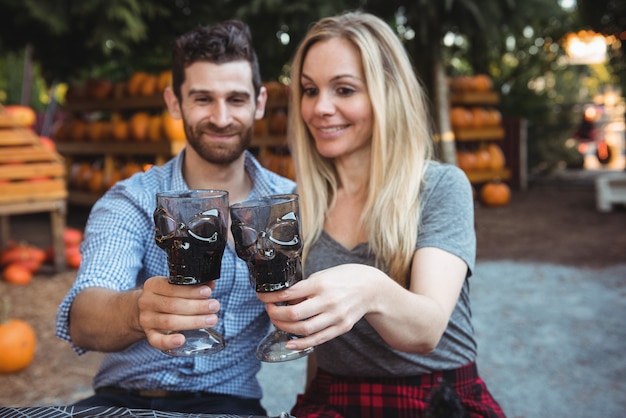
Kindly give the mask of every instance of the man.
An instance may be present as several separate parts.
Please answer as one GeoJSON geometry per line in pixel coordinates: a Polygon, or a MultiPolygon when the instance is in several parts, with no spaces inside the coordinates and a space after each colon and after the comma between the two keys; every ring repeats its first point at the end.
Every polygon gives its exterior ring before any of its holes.
{"type": "Polygon", "coordinates": [[[185,189],[219,189],[228,191],[231,203],[264,195],[293,192],[294,183],[262,168],[246,149],[250,144],[255,120],[263,117],[267,93],[261,82],[257,58],[252,46],[248,27],[239,21],[228,21],[216,25],[201,27],[178,38],[173,49],[172,87],[165,90],[164,97],[172,116],[183,119],[187,140],[185,149],[166,164],[117,183],[93,207],[86,228],[82,247],[83,259],[76,281],[59,308],[57,315],[57,336],[70,342],[79,354],[92,350],[108,352],[94,380],[95,395],[77,403],[82,406],[105,405],[189,412],[266,415],[260,403],[261,389],[255,377],[261,366],[254,354],[255,347],[269,329],[269,322],[263,306],[250,286],[246,264],[236,256],[231,242],[224,254],[220,279],[207,286],[176,286],[168,283],[166,253],[155,245],[153,218],[156,191],[185,189]],[[160,351],[183,345],[184,335],[170,331],[213,327],[225,337],[226,349],[208,356],[172,357],[160,351]]]}

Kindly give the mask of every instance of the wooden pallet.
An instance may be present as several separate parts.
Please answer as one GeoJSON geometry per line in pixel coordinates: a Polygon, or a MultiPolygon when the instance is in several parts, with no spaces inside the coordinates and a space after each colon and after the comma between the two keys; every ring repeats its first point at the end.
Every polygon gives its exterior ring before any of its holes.
{"type": "Polygon", "coordinates": [[[11,125],[7,115],[0,110],[0,204],[55,199],[63,199],[67,198],[66,171],[62,157],[56,152],[45,147],[34,132],[28,128],[11,125]]]}

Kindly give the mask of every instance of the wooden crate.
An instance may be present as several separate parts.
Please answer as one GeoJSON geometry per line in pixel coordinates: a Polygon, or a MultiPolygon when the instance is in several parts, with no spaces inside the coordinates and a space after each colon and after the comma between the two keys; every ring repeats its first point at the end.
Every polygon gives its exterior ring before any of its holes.
{"type": "Polygon", "coordinates": [[[34,132],[27,128],[16,126],[12,126],[6,122],[7,114],[0,114],[0,131],[0,204],[8,203],[54,199],[63,199],[67,198],[66,171],[62,157],[56,152],[45,147],[34,132]]]}
{"type": "Polygon", "coordinates": [[[55,256],[54,264],[58,271],[64,270],[66,265],[63,236],[65,227],[67,188],[66,183],[66,169],[62,157],[55,151],[44,146],[32,130],[13,122],[0,105],[0,245],[5,246],[10,237],[9,217],[13,215],[26,214],[37,212],[49,212],[51,220],[51,235],[55,256]]]}

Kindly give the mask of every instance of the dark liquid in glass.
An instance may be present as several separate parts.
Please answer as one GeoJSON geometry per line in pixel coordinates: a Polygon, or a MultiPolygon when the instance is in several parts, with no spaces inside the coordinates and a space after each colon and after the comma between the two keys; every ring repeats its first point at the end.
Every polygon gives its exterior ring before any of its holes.
{"type": "Polygon", "coordinates": [[[226,243],[225,234],[220,234],[220,238],[216,241],[210,243],[190,237],[170,237],[162,239],[156,238],[157,245],[167,252],[169,269],[170,273],[169,282],[173,284],[182,284],[187,285],[203,283],[220,278],[221,262],[226,243]]]}
{"type": "Polygon", "coordinates": [[[256,256],[248,261],[249,270],[252,276],[251,278],[254,282],[256,292],[271,292],[280,290],[289,287],[293,285],[302,279],[301,259],[297,257],[291,259],[280,253],[276,253],[275,257],[269,260],[262,257],[256,256]]]}

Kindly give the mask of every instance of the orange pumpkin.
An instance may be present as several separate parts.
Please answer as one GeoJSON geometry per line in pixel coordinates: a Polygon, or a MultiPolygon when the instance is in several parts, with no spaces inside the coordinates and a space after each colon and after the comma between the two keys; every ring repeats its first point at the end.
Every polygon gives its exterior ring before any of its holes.
{"type": "Polygon", "coordinates": [[[66,227],[63,232],[63,238],[65,246],[79,246],[83,239],[83,232],[78,229],[70,227],[66,227]]]}
{"type": "Polygon", "coordinates": [[[486,148],[482,147],[473,152],[476,158],[476,161],[475,168],[479,170],[485,170],[490,168],[490,155],[486,148]]]}
{"type": "Polygon", "coordinates": [[[0,373],[11,373],[19,371],[30,365],[34,358],[36,346],[36,335],[34,330],[27,322],[17,319],[4,319],[0,324],[0,373]]]}
{"type": "Polygon", "coordinates": [[[484,74],[476,74],[472,79],[472,87],[474,91],[481,92],[486,92],[491,90],[493,86],[492,80],[488,75],[484,74]]]}
{"type": "Polygon", "coordinates": [[[88,97],[97,100],[102,100],[108,98],[112,94],[114,85],[111,81],[103,79],[90,79],[86,81],[85,86],[86,93],[88,97]]]}
{"type": "Polygon", "coordinates": [[[2,276],[3,280],[9,283],[17,285],[26,285],[30,283],[32,279],[33,274],[27,266],[24,266],[16,262],[14,262],[5,267],[3,271],[2,276]]]}
{"type": "Polygon", "coordinates": [[[87,185],[88,190],[94,193],[100,193],[104,191],[104,173],[102,169],[98,168],[93,168],[92,172],[87,185]]]}
{"type": "Polygon", "coordinates": [[[455,106],[450,109],[450,118],[451,124],[453,128],[466,128],[472,125],[472,114],[470,110],[464,107],[460,106],[455,106]]]}
{"type": "Polygon", "coordinates": [[[151,96],[157,94],[158,78],[155,74],[147,74],[144,78],[139,90],[139,95],[144,96],[151,96]]]}
{"type": "Polygon", "coordinates": [[[507,205],[510,201],[511,197],[511,191],[508,185],[499,181],[490,181],[483,185],[480,191],[480,199],[483,204],[489,207],[499,207],[507,205]]]}
{"type": "Polygon", "coordinates": [[[476,157],[474,153],[470,151],[463,150],[457,152],[457,165],[464,171],[470,171],[476,169],[477,164],[476,157]]]}
{"type": "Polygon", "coordinates": [[[6,112],[15,124],[19,126],[26,127],[31,127],[35,124],[36,120],[36,114],[34,110],[28,106],[18,105],[8,105],[4,107],[6,112]]]}
{"type": "Polygon", "coordinates": [[[141,93],[142,85],[143,83],[149,75],[149,73],[143,71],[139,71],[132,74],[129,78],[126,85],[126,91],[128,96],[132,97],[139,96],[141,93]]]}
{"type": "Polygon", "coordinates": [[[162,113],[162,128],[166,138],[170,141],[174,142],[177,141],[185,141],[186,139],[183,122],[182,119],[174,119],[167,110],[162,113]]]}
{"type": "Polygon", "coordinates": [[[88,126],[89,128],[88,122],[81,119],[74,119],[71,123],[70,129],[69,136],[72,141],[78,142],[82,142],[86,139],[88,132],[88,126]]]}
{"type": "Polygon", "coordinates": [[[486,149],[489,154],[489,168],[493,170],[500,170],[504,168],[505,164],[505,157],[503,152],[500,146],[494,143],[490,143],[492,144],[487,145],[486,149]]]}
{"type": "Polygon", "coordinates": [[[137,141],[142,142],[146,140],[148,136],[148,127],[150,119],[150,115],[146,112],[135,112],[129,120],[130,137],[137,141]]]}
{"type": "Polygon", "coordinates": [[[160,115],[152,115],[149,119],[148,124],[147,135],[147,139],[152,142],[157,142],[163,139],[162,128],[162,119],[160,115]]]}
{"type": "Polygon", "coordinates": [[[485,108],[477,106],[471,108],[471,112],[472,114],[471,119],[471,123],[472,127],[476,128],[480,128],[484,127],[488,125],[489,114],[485,108]]]}
{"type": "Polygon", "coordinates": [[[171,86],[172,82],[172,71],[170,70],[164,70],[159,73],[157,83],[157,91],[162,93],[168,86],[171,86]]]}
{"type": "Polygon", "coordinates": [[[122,142],[128,140],[130,133],[129,122],[121,118],[118,118],[112,121],[112,136],[115,141],[122,142]]]}

